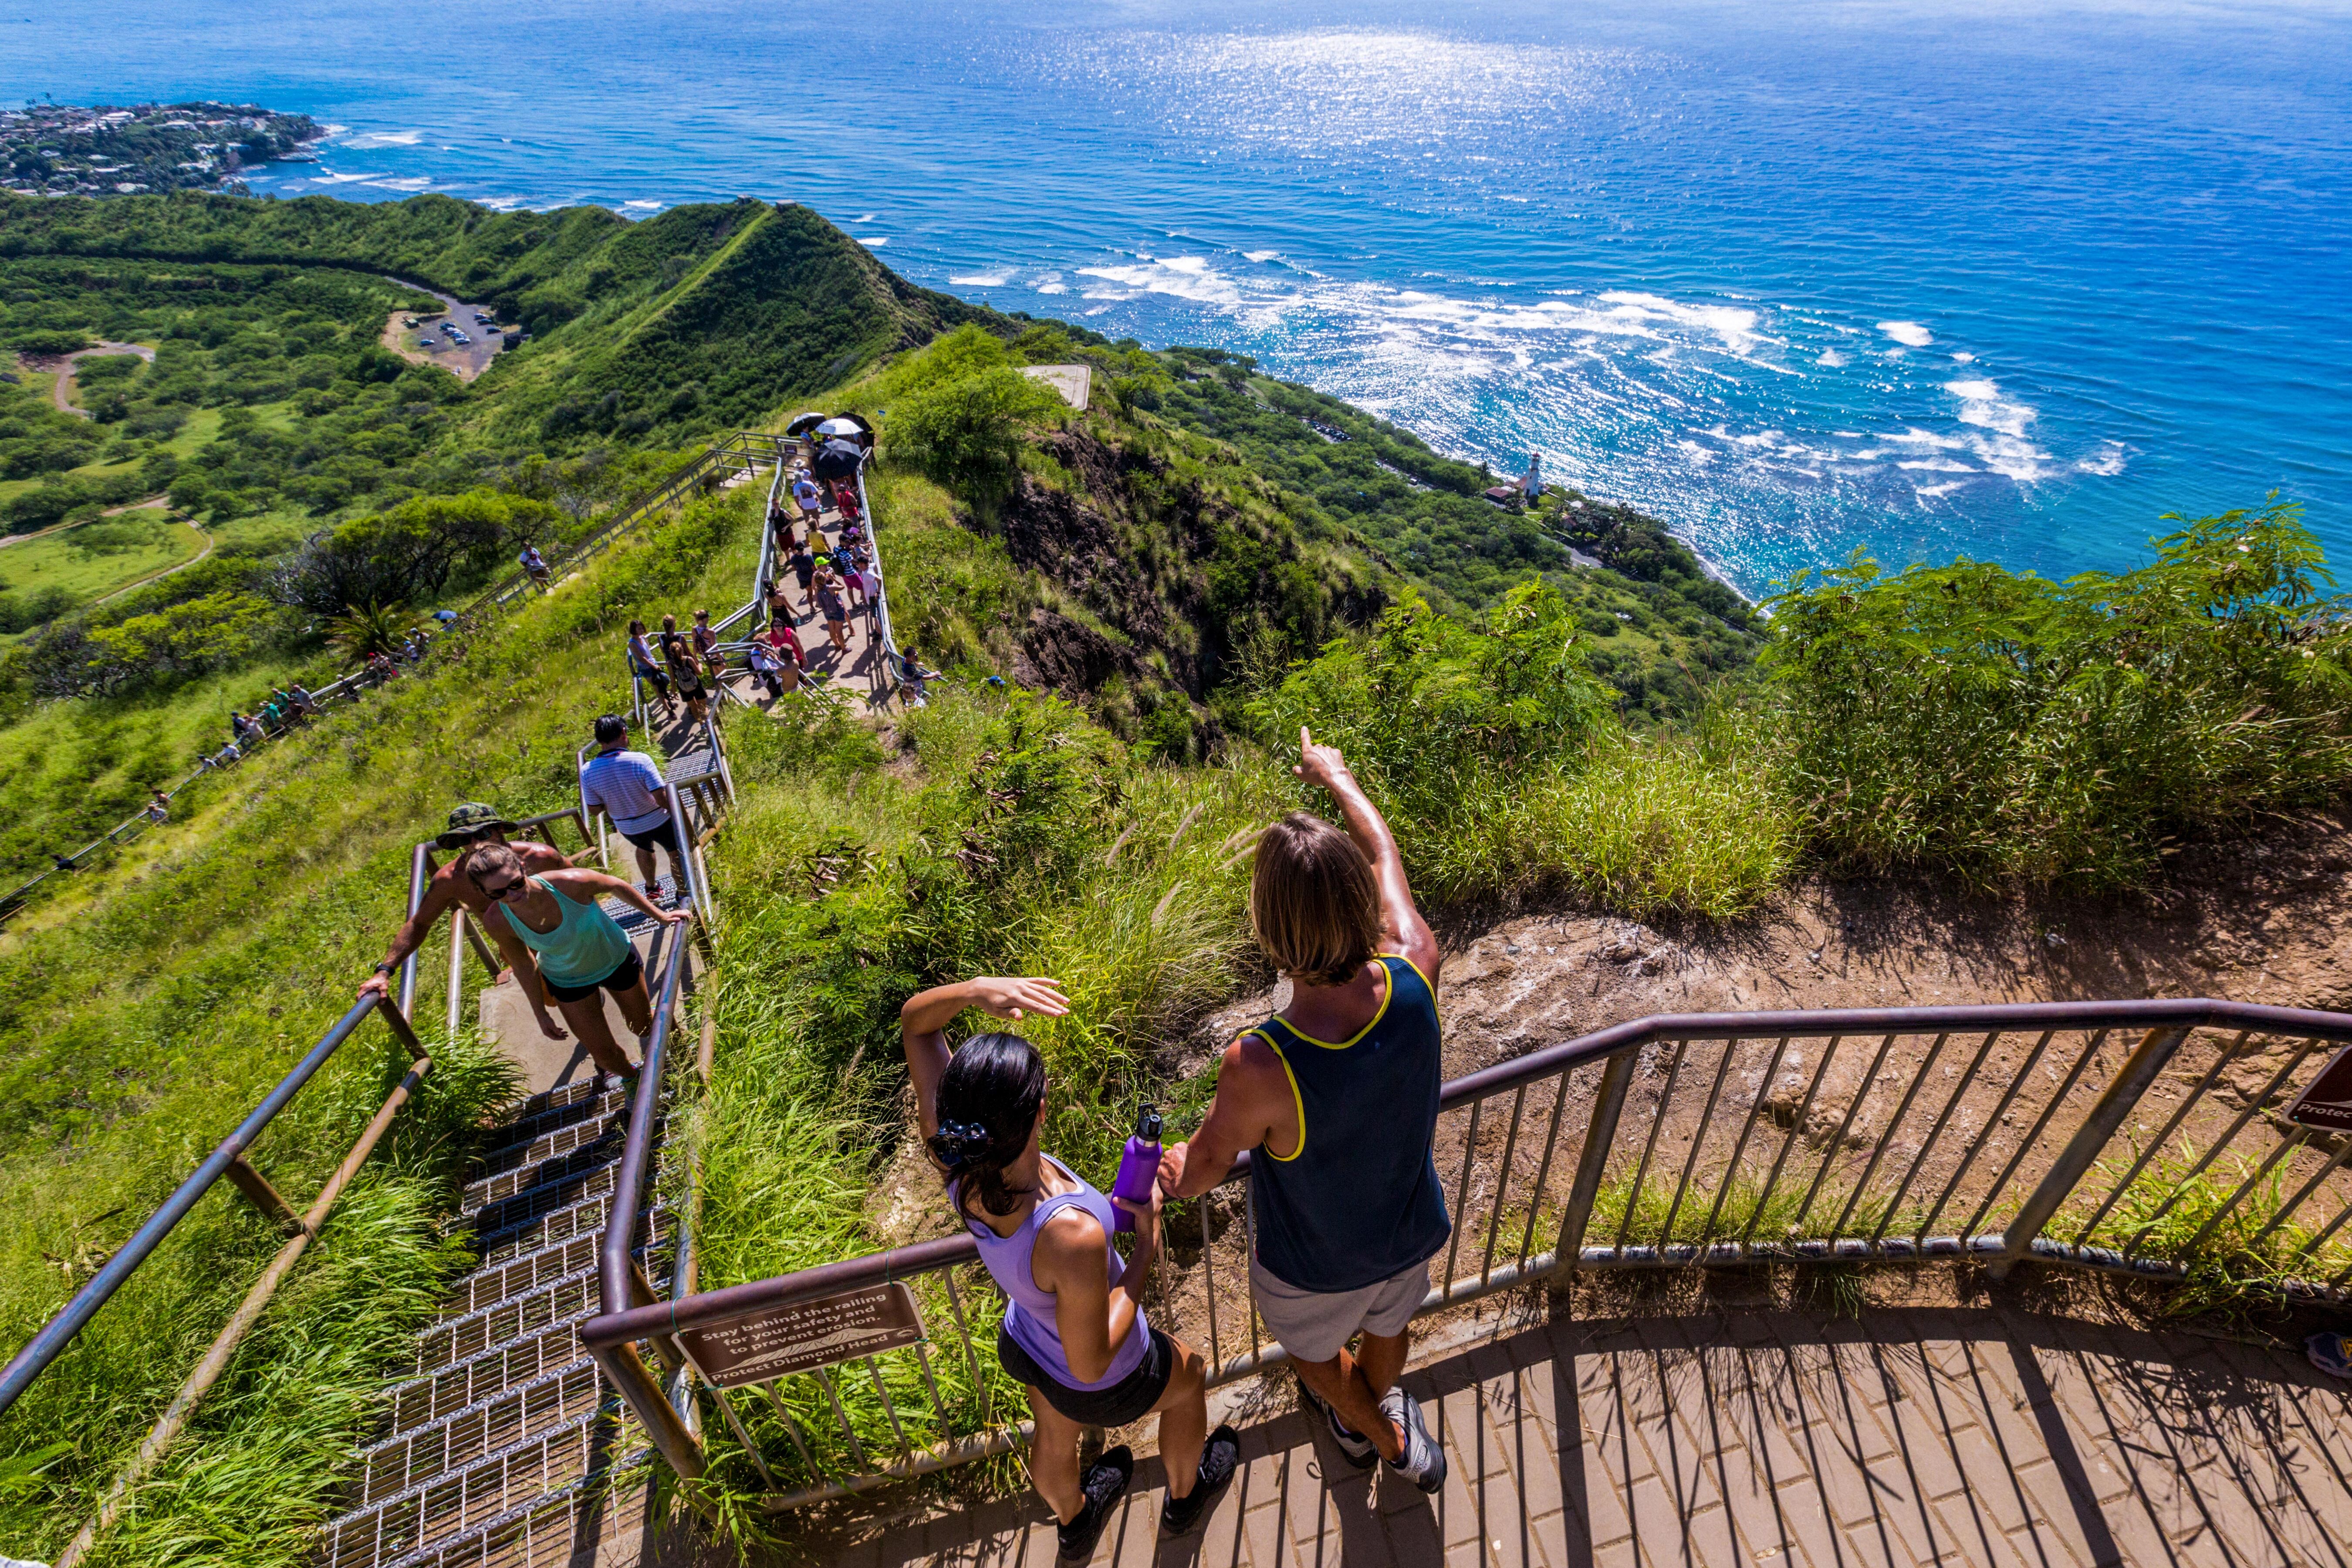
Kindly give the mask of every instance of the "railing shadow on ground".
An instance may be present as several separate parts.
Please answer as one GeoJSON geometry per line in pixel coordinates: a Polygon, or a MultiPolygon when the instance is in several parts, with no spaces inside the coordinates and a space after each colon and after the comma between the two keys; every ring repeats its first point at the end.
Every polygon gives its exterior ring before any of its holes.
{"type": "MultiPolygon", "coordinates": [[[[1199,1532],[1174,1542],[1157,1538],[1159,1461],[1145,1461],[1097,1561],[1168,1568],[1354,1568],[1460,1563],[1575,1568],[1605,1563],[2068,1564],[2347,1563],[2352,1516],[2352,1402],[2298,1362],[2231,1344],[2000,1308],[1873,1309],[1855,1320],[1790,1310],[1575,1321],[1555,1297],[1507,1312],[1484,1336],[1406,1376],[1452,1456],[1450,1479],[1435,1497],[1345,1463],[1281,1387],[1244,1419],[1244,1472],[1199,1532]]],[[[1054,1552],[1051,1514],[1027,1495],[872,1529],[820,1533],[802,1543],[841,1568],[1049,1563],[1054,1552]]]]}

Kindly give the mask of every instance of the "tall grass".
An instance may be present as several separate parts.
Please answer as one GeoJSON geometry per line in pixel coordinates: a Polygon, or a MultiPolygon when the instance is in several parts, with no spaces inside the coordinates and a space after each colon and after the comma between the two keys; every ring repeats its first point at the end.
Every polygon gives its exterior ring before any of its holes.
{"type": "MultiPolygon", "coordinates": [[[[2352,1240],[2341,1230],[2323,1243],[2313,1230],[2292,1218],[2279,1219],[2285,1191],[2284,1165],[2254,1178],[2260,1167],[2234,1151],[2200,1168],[2200,1152],[2183,1136],[2178,1156],[2159,1153],[2132,1180],[2086,1240],[2088,1245],[2185,1266],[2186,1281],[2166,1300],[2166,1311],[2182,1316],[2231,1307],[2272,1291],[2288,1279],[2327,1279],[2352,1264],[2352,1240]]],[[[2078,1213],[2093,1208],[2140,1152],[2136,1149],[2095,1167],[2107,1178],[2104,1184],[2090,1184],[2069,1207],[2078,1213]]]]}
{"type": "MultiPolygon", "coordinates": [[[[583,657],[583,648],[614,648],[627,614],[686,608],[694,595],[731,599],[750,568],[749,492],[709,501],[459,649],[449,664],[394,685],[334,721],[266,751],[237,770],[192,818],[28,916],[0,949],[0,1194],[13,1220],[0,1239],[0,1347],[23,1343],[347,1005],[404,907],[410,847],[460,798],[490,799],[516,816],[568,803],[574,752],[594,715],[625,701],[619,658],[583,657]]],[[[0,1500],[0,1551],[43,1558],[70,1534],[278,1242],[226,1186],[200,1205],[0,1425],[0,1462],[68,1441],[72,1449],[0,1500]]],[[[304,1341],[324,1382],[306,1394],[291,1382],[268,1396],[223,1391],[221,1444],[267,1448],[280,1414],[311,1408],[348,1443],[355,1434],[324,1385],[394,1354],[407,1337],[397,1291],[374,1313],[350,1289],[307,1286],[308,1261],[288,1289],[302,1308],[271,1314],[304,1341]]],[[[372,1023],[261,1137],[254,1160],[298,1207],[325,1179],[383,1093],[389,1035],[372,1023]]],[[[320,1248],[321,1275],[349,1260],[346,1283],[407,1278],[452,1178],[445,1165],[415,1165],[440,1198],[356,1208],[348,1249],[320,1248]]],[[[420,1105],[404,1113],[386,1161],[404,1171],[418,1138],[453,1160],[458,1135],[506,1094],[488,1067],[441,1053],[420,1105]]],[[[141,1504],[142,1552],[236,1552],[194,1473],[141,1504]]],[[[324,1492],[290,1469],[280,1491],[244,1493],[238,1542],[296,1530],[324,1492]]],[[[420,1016],[435,1016],[440,964],[421,963],[420,1016]]],[[[285,1436],[308,1453],[326,1439],[285,1436]]]]}

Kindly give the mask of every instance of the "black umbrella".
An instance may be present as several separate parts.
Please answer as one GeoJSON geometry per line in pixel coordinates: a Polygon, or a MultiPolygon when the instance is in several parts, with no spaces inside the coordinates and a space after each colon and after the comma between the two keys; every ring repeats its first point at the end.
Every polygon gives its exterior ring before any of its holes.
{"type": "Polygon", "coordinates": [[[806,412],[795,416],[787,426],[785,435],[796,438],[806,437],[828,417],[822,413],[806,412]]]}
{"type": "Polygon", "coordinates": [[[815,457],[814,467],[816,477],[831,481],[845,480],[855,476],[863,462],[864,451],[852,440],[838,438],[827,442],[815,457]]]}

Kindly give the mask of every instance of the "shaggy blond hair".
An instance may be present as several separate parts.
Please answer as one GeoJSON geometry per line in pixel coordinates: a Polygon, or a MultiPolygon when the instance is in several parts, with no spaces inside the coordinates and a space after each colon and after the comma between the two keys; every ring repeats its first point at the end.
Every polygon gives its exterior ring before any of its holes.
{"type": "Polygon", "coordinates": [[[1304,984],[1324,986],[1345,984],[1375,952],[1380,934],[1378,883],[1370,862],[1350,836],[1314,815],[1295,811],[1264,829],[1256,842],[1250,902],[1251,927],[1258,943],[1278,971],[1304,984]]]}

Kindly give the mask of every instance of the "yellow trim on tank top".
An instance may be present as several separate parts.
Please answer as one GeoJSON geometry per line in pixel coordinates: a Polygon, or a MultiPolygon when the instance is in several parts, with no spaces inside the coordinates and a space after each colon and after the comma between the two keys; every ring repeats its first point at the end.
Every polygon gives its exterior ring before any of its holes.
{"type": "Polygon", "coordinates": [[[1282,1065],[1292,1092],[1298,1128],[1298,1142],[1292,1154],[1286,1156],[1276,1153],[1264,1142],[1260,1145],[1270,1158],[1281,1163],[1294,1163],[1303,1152],[1307,1140],[1303,1101],[1294,1072],[1280,1047],[1263,1028],[1255,1028],[1244,1034],[1260,1038],[1276,1055],[1282,1065]]]}
{"type": "MultiPolygon", "coordinates": [[[[1381,1022],[1393,996],[1395,986],[1392,973],[1382,963],[1383,994],[1380,1006],[1373,1016],[1346,1041],[1334,1043],[1306,1035],[1286,1020],[1279,1020],[1287,1031],[1305,1042],[1325,1049],[1336,1050],[1348,1048],[1359,1042],[1381,1022]]],[[[1371,962],[1380,962],[1391,957],[1402,955],[1375,954],[1371,962]]],[[[1411,960],[1405,960],[1412,968],[1411,960]]]]}

